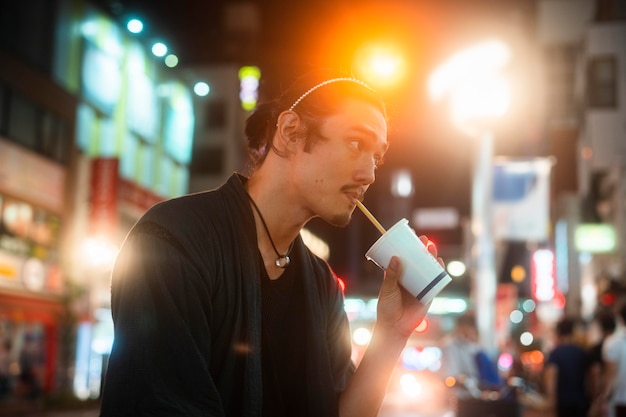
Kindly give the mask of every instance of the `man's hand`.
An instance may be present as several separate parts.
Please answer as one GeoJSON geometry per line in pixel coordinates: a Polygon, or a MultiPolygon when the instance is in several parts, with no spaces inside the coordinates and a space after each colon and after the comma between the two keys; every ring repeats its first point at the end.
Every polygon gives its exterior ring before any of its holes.
{"type": "MultiPolygon", "coordinates": [[[[388,330],[393,330],[403,337],[408,338],[414,330],[421,322],[427,314],[430,303],[425,305],[419,301],[399,284],[399,279],[402,269],[401,260],[395,256],[391,260],[389,265],[385,270],[385,277],[380,289],[378,301],[377,322],[377,326],[381,326],[388,330]]],[[[444,267],[443,260],[438,256],[437,249],[425,236],[420,236],[420,240],[422,241],[429,251],[438,261],[444,267]]]]}

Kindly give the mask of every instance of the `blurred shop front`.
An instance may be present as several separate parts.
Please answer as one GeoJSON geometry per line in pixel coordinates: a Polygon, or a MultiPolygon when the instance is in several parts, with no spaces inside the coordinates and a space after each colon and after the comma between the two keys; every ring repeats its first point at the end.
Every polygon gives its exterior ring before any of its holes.
{"type": "Polygon", "coordinates": [[[97,398],[113,337],[110,310],[110,273],[119,245],[135,221],[155,202],[187,193],[195,117],[190,87],[158,57],[151,55],[147,39],[132,34],[89,0],[59,0],[34,9],[25,2],[0,2],[0,13],[13,21],[15,27],[29,28],[28,37],[0,38],[0,226],[0,357],[8,370],[0,374],[0,395],[7,398],[32,396],[51,397],[72,392],[80,399],[97,398]],[[26,382],[36,388],[28,391],[26,382]]]}
{"type": "Polygon", "coordinates": [[[110,306],[110,275],[121,242],[136,220],[151,206],[163,200],[162,197],[143,187],[121,177],[119,171],[119,159],[115,157],[87,157],[81,156],[78,160],[77,166],[78,176],[83,179],[77,183],[75,194],[78,201],[74,222],[76,232],[74,237],[75,241],[74,260],[71,270],[75,281],[83,290],[83,294],[74,304],[73,308],[79,319],[76,332],[73,390],[75,395],[80,399],[97,398],[101,395],[102,383],[114,337],[110,306]]]}
{"type": "Polygon", "coordinates": [[[71,205],[74,211],[68,245],[70,258],[66,272],[83,291],[73,307],[79,319],[76,332],[73,391],[79,399],[98,398],[101,393],[101,384],[113,340],[113,328],[110,309],[110,275],[118,250],[130,228],[147,209],[161,200],[176,197],[188,192],[189,173],[195,121],[191,90],[160,58],[153,56],[141,38],[133,35],[88,1],[62,3],[58,22],[60,43],[67,47],[58,49],[55,59],[60,83],[78,97],[76,112],[75,143],[78,153],[72,172],[71,205]],[[67,31],[72,25],[79,30],[67,31]]]}
{"type": "Polygon", "coordinates": [[[66,172],[62,166],[12,144],[0,137],[0,340],[2,351],[1,356],[5,364],[3,388],[0,394],[5,399],[34,398],[53,390],[57,384],[56,375],[57,361],[60,348],[59,337],[62,332],[60,321],[65,309],[62,296],[64,285],[60,267],[60,239],[61,215],[64,205],[65,178],[66,172]]]}

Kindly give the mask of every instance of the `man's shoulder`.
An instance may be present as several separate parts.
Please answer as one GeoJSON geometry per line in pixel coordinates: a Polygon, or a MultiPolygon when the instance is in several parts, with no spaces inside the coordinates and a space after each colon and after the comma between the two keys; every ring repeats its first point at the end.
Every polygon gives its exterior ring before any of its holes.
{"type": "Polygon", "coordinates": [[[142,220],[163,221],[167,221],[177,222],[180,218],[184,219],[187,223],[197,217],[206,218],[207,214],[213,217],[227,214],[233,212],[233,193],[237,192],[237,179],[234,174],[227,182],[216,188],[183,195],[166,200],[156,204],[149,209],[144,215],[142,220]]]}
{"type": "Polygon", "coordinates": [[[190,221],[194,213],[199,212],[216,201],[216,191],[208,191],[185,195],[165,200],[152,206],[142,217],[141,221],[152,221],[169,223],[184,218],[190,221]]]}

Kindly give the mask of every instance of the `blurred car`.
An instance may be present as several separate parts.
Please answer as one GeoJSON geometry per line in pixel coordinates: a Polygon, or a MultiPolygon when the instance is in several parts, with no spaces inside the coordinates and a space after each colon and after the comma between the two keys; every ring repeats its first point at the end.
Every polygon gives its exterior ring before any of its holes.
{"type": "Polygon", "coordinates": [[[437,372],[441,365],[441,349],[436,346],[423,347],[415,346],[408,346],[404,350],[393,374],[383,404],[383,409],[390,411],[409,411],[413,413],[417,413],[421,416],[443,416],[448,414],[452,406],[450,391],[441,377],[437,372]]]}

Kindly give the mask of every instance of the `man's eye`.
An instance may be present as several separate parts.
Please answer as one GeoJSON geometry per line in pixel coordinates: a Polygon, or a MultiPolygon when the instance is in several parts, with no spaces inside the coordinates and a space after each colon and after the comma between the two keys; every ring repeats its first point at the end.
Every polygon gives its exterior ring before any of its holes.
{"type": "Polygon", "coordinates": [[[355,149],[361,151],[363,147],[362,141],[360,140],[352,140],[348,143],[355,149]]]}

